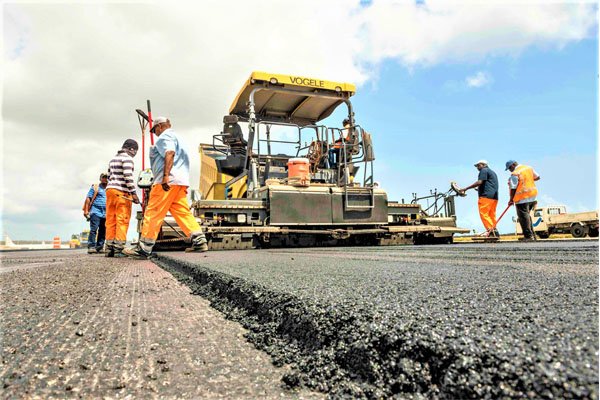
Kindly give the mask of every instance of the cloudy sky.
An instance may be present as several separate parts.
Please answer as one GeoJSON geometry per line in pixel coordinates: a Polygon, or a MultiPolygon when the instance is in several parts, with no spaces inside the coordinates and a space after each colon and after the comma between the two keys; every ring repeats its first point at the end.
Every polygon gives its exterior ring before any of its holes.
{"type": "MultiPolygon", "coordinates": [[[[197,145],[220,131],[222,118],[250,71],[259,70],[357,83],[358,91],[353,100],[358,122],[374,135],[377,179],[393,199],[410,199],[413,192],[425,194],[435,187],[445,192],[453,179],[464,187],[477,179],[473,162],[485,157],[500,176],[502,186],[507,176],[502,165],[509,157],[534,166],[541,176],[540,203],[561,203],[576,211],[597,208],[598,10],[594,2],[530,2],[372,1],[222,1],[55,4],[3,3],[2,178],[2,231],[15,239],[49,239],[56,235],[66,238],[86,227],[80,211],[85,193],[126,138],[141,138],[135,108],[144,108],[146,99],[152,99],[154,115],[168,115],[192,153],[192,182],[198,183],[197,145]]],[[[480,230],[475,191],[457,203],[459,225],[480,230]]],[[[500,230],[511,231],[514,225],[506,217],[500,230]]],[[[508,199],[506,190],[501,193],[499,213],[508,199]]],[[[338,125],[341,114],[335,113],[328,122],[338,125]]]]}

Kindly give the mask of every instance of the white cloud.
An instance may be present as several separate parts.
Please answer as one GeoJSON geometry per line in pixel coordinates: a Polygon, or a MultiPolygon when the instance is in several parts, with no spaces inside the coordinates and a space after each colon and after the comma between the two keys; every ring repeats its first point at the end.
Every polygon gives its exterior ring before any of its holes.
{"type": "Polygon", "coordinates": [[[490,74],[480,71],[475,74],[470,76],[465,79],[465,82],[468,87],[479,88],[491,84],[492,78],[490,74]]]}
{"type": "Polygon", "coordinates": [[[152,99],[154,113],[170,116],[175,128],[188,143],[192,157],[192,182],[197,182],[199,166],[195,153],[199,142],[208,140],[221,129],[221,119],[244,81],[252,70],[281,72],[361,83],[375,79],[382,61],[392,59],[411,68],[443,62],[473,62],[489,56],[517,54],[532,45],[559,47],[590,35],[595,23],[595,4],[532,4],[519,6],[502,4],[460,4],[452,2],[376,1],[364,8],[358,0],[283,2],[273,0],[257,2],[216,0],[197,2],[164,2],[137,4],[4,4],[3,9],[4,36],[3,91],[3,134],[4,182],[3,229],[7,229],[6,219],[36,211],[56,215],[61,208],[77,216],[86,187],[95,180],[124,139],[140,135],[134,108],[144,108],[146,98],[152,99]]]}
{"type": "Polygon", "coordinates": [[[363,60],[374,64],[388,58],[395,59],[406,66],[431,65],[442,62],[453,62],[478,61],[488,56],[514,55],[531,45],[560,47],[573,40],[579,40],[593,34],[597,12],[594,4],[558,4],[517,2],[468,2],[428,1],[420,6],[408,1],[376,1],[360,15],[363,42],[367,44],[363,60]]]}

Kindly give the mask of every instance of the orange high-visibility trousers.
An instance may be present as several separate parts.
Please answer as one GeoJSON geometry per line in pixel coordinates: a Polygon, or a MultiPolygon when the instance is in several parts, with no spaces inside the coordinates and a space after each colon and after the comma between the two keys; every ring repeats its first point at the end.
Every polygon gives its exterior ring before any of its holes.
{"type": "Polygon", "coordinates": [[[479,197],[478,204],[479,212],[481,220],[486,230],[488,230],[494,226],[497,222],[496,215],[496,211],[498,200],[481,197],[479,197]]]}
{"type": "Polygon", "coordinates": [[[106,200],[106,242],[108,246],[122,249],[125,246],[127,238],[127,233],[131,216],[132,206],[132,202],[122,197],[131,198],[131,194],[123,192],[113,188],[111,188],[106,191],[107,202],[106,200]]]}
{"type": "Polygon", "coordinates": [[[164,191],[161,184],[157,184],[152,186],[147,207],[144,214],[142,230],[140,241],[145,245],[152,246],[155,242],[167,212],[171,213],[178,225],[188,237],[192,234],[201,233],[202,231],[200,226],[192,214],[187,201],[187,186],[175,185],[171,185],[169,191],[164,191]]]}

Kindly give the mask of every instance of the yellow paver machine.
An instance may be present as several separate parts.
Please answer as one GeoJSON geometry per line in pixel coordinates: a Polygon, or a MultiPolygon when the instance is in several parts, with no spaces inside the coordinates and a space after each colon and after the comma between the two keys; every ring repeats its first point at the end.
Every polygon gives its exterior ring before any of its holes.
{"type": "MultiPolygon", "coordinates": [[[[356,90],[354,85],[298,76],[253,72],[240,91],[223,120],[223,131],[213,136],[213,142],[199,145],[201,165],[199,190],[194,193],[191,209],[206,231],[210,249],[232,249],[303,246],[368,245],[387,245],[411,243],[451,243],[454,233],[469,232],[456,226],[453,190],[433,195],[434,206],[425,211],[415,198],[409,205],[389,201],[386,192],[379,188],[373,177],[374,148],[371,136],[356,120],[350,99],[356,90]],[[319,123],[345,104],[348,116],[338,126],[326,126],[319,123]]],[[[179,246],[183,239],[174,222],[167,219],[157,242],[161,247],[179,246]]]]}

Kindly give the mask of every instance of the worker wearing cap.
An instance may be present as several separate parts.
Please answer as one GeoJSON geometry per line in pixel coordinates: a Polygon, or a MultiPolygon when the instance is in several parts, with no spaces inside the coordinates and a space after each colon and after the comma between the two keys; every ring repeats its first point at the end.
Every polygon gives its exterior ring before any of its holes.
{"type": "Polygon", "coordinates": [[[137,196],[133,177],[134,167],[133,157],[137,154],[138,148],[138,143],[132,139],[127,139],[123,144],[121,148],[109,163],[109,179],[107,189],[107,208],[106,223],[107,257],[123,257],[122,251],[125,247],[132,209],[132,203],[140,204],[137,196]]]}
{"type": "Polygon", "coordinates": [[[515,205],[519,223],[522,229],[525,241],[530,241],[535,239],[530,213],[535,207],[537,203],[536,199],[538,192],[535,182],[541,178],[532,167],[525,165],[520,165],[514,160],[510,160],[506,162],[506,170],[510,170],[511,174],[509,181],[510,194],[509,205],[515,205]]]}
{"type": "Polygon", "coordinates": [[[497,221],[496,216],[496,212],[498,201],[498,179],[496,173],[488,167],[488,162],[485,160],[480,160],[473,165],[479,170],[478,180],[469,186],[460,191],[465,191],[473,188],[477,188],[479,197],[478,202],[478,207],[481,220],[486,230],[489,231],[494,228],[493,232],[490,232],[490,236],[499,236],[498,232],[495,228],[497,221]]]}
{"type": "Polygon", "coordinates": [[[84,216],[90,223],[90,229],[88,237],[88,254],[98,253],[102,253],[105,241],[106,202],[106,189],[108,181],[108,174],[102,173],[99,178],[100,183],[92,185],[87,194],[83,208],[84,216]]]}
{"type": "Polygon", "coordinates": [[[133,258],[143,259],[150,256],[165,217],[168,211],[173,216],[178,225],[192,241],[192,247],[185,251],[208,251],[207,241],[198,223],[191,212],[187,200],[187,192],[189,185],[189,156],[182,142],[171,127],[170,121],[165,117],[157,117],[151,130],[158,138],[155,144],[150,150],[150,159],[152,171],[155,178],[150,192],[149,201],[144,216],[140,241],[136,247],[125,249],[123,253],[133,258]]]}

